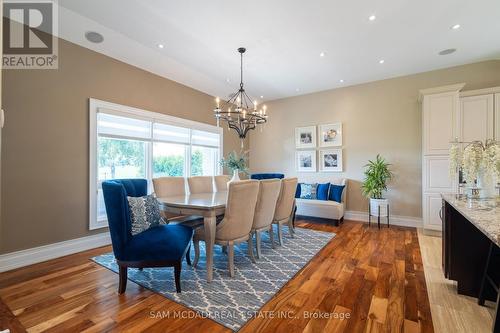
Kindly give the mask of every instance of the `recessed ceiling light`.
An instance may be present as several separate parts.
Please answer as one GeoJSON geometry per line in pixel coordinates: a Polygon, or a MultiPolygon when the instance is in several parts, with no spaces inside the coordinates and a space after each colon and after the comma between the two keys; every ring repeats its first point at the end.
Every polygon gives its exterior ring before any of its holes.
{"type": "Polygon", "coordinates": [[[448,55],[453,53],[457,51],[455,48],[449,48],[451,49],[446,49],[439,52],[438,54],[441,55],[448,55]]]}
{"type": "Polygon", "coordinates": [[[157,47],[161,49],[165,48],[164,47],[164,44],[157,44],[157,47]]]}
{"type": "Polygon", "coordinates": [[[374,21],[376,18],[376,16],[374,15],[372,15],[367,18],[371,21],[374,21]]]}
{"type": "Polygon", "coordinates": [[[296,88],[296,92],[297,92],[301,89],[298,88],[296,88]]]}
{"type": "Polygon", "coordinates": [[[452,26],[451,29],[456,30],[460,28],[462,26],[460,24],[456,24],[452,26]]]}
{"type": "Polygon", "coordinates": [[[342,83],[345,81],[342,79],[340,79],[339,82],[342,83]]]}
{"type": "Polygon", "coordinates": [[[379,59],[379,64],[382,64],[386,62],[384,61],[386,60],[382,59],[380,61],[379,59]]]}
{"type": "Polygon", "coordinates": [[[93,31],[88,31],[86,32],[85,33],[85,38],[90,42],[98,44],[98,43],[102,43],[104,39],[103,35],[97,32],[93,31]]]}
{"type": "Polygon", "coordinates": [[[265,97],[262,95],[259,97],[262,99],[265,97]]]}
{"type": "Polygon", "coordinates": [[[230,81],[230,79],[228,78],[226,78],[226,82],[229,83],[230,81]]]}
{"type": "Polygon", "coordinates": [[[319,55],[320,57],[324,57],[325,55],[324,51],[323,53],[322,51],[319,55]]]}

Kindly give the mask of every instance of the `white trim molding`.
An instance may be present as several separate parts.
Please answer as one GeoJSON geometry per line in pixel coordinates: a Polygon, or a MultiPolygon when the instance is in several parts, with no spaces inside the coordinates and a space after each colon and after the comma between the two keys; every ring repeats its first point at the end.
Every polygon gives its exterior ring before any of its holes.
{"type": "Polygon", "coordinates": [[[80,252],[99,247],[111,244],[111,240],[109,232],[105,232],[98,234],[75,239],[69,240],[28,249],[0,255],[0,272],[3,272],[41,262],[80,252]]]}
{"type": "MultiPolygon", "coordinates": [[[[423,225],[422,218],[405,216],[394,215],[390,215],[389,218],[390,225],[409,227],[422,228],[423,225]]],[[[368,212],[352,211],[346,211],[344,217],[347,220],[359,221],[368,223],[368,212]]],[[[387,221],[385,217],[381,217],[381,225],[386,225],[387,221]]],[[[377,217],[372,216],[372,223],[377,224],[377,217]]]]}

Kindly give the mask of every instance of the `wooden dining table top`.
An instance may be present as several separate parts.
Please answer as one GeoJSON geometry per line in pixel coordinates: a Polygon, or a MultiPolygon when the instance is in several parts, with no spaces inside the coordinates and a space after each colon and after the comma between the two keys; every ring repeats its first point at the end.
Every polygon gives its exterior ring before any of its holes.
{"type": "Polygon", "coordinates": [[[219,192],[188,194],[179,196],[161,197],[157,198],[161,205],[174,208],[184,208],[207,209],[207,210],[225,208],[227,201],[227,197],[228,191],[219,191],[219,192]]]}

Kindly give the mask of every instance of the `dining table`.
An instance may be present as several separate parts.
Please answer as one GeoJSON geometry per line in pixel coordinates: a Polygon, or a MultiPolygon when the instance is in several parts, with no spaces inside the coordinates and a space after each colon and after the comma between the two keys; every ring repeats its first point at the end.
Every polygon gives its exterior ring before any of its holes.
{"type": "Polygon", "coordinates": [[[179,216],[186,215],[195,215],[203,217],[205,238],[207,281],[211,282],[213,278],[213,255],[215,239],[216,223],[217,216],[223,215],[225,211],[228,191],[218,191],[218,192],[187,194],[178,196],[162,197],[158,198],[160,209],[167,213],[178,214],[179,216]]]}

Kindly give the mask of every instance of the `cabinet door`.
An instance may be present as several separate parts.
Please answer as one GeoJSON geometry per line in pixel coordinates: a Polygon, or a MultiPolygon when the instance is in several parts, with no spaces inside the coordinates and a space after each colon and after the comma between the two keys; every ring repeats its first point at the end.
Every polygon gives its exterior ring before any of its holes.
{"type": "Polygon", "coordinates": [[[429,192],[436,193],[453,192],[456,181],[451,178],[449,174],[449,167],[450,163],[448,155],[431,155],[423,157],[423,192],[425,193],[429,192]]]}
{"type": "Polygon", "coordinates": [[[459,97],[458,92],[449,92],[445,93],[435,94],[424,96],[423,107],[423,151],[424,155],[434,154],[448,154],[451,141],[457,136],[457,125],[459,102],[459,97]]]}
{"type": "Polygon", "coordinates": [[[442,206],[442,199],[440,194],[423,194],[423,218],[424,228],[427,229],[438,230],[442,230],[442,223],[441,219],[442,211],[441,212],[442,206]]]}
{"type": "Polygon", "coordinates": [[[494,126],[493,120],[494,108],[494,94],[487,94],[489,95],[484,95],[465,97],[461,97],[460,120],[460,138],[462,141],[469,142],[477,140],[484,141],[493,138],[494,126]]]}
{"type": "Polygon", "coordinates": [[[495,122],[494,129],[494,134],[495,140],[500,141],[500,93],[496,93],[498,94],[495,94],[495,105],[494,124],[495,122]]]}

